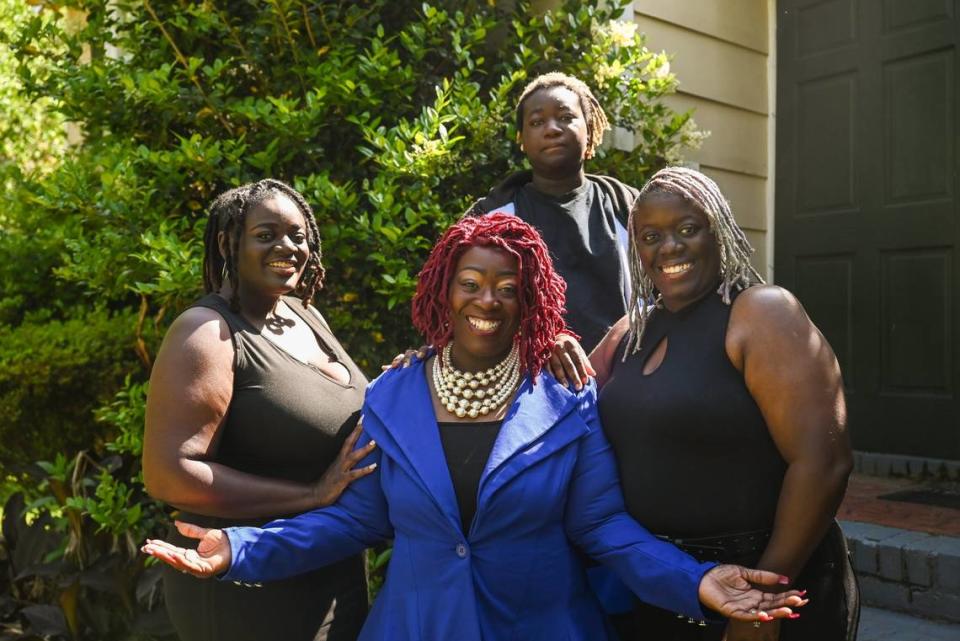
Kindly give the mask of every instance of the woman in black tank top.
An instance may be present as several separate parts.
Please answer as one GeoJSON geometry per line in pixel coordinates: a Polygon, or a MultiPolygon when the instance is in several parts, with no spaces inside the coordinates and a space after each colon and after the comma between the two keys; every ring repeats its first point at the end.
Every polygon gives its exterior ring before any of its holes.
{"type": "MultiPolygon", "coordinates": [[[[333,503],[349,482],[373,470],[351,468],[373,448],[351,451],[360,433],[357,421],[367,381],[309,302],[321,284],[320,245],[312,212],[300,194],[279,181],[265,180],[225,192],[212,203],[207,227],[204,266],[206,296],[176,319],[167,333],[152,372],[147,407],[143,468],[149,494],[179,509],[181,518],[214,526],[239,522],[254,525],[333,503]]],[[[167,569],[164,578],[166,606],[182,641],[261,641],[265,639],[352,641],[359,632],[368,608],[363,559],[356,555],[327,568],[261,587],[204,581],[167,569]]]]}
{"type": "Polygon", "coordinates": [[[701,560],[742,563],[782,573],[810,592],[811,603],[793,620],[758,625],[739,622],[701,626],[643,603],[614,619],[622,640],[692,640],[761,641],[793,640],[844,641],[855,638],[859,608],[858,595],[842,536],[834,520],[852,465],[840,371],[831,348],[792,295],[779,287],[766,286],[748,262],[752,249],[714,182],[697,171],[676,167],[660,170],[642,190],[629,220],[634,311],[615,325],[590,357],[602,386],[599,402],[600,417],[616,454],[628,512],[654,533],[670,540],[701,560]]]}

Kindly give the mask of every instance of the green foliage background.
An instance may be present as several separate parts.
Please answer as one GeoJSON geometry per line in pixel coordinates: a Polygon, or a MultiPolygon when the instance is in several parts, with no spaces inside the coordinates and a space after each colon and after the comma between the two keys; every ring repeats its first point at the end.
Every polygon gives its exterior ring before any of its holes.
{"type": "Polygon", "coordinates": [[[513,106],[524,84],[539,72],[563,69],[592,85],[614,125],[633,133],[637,146],[629,152],[606,146],[588,169],[637,184],[700,137],[687,114],[672,113],[660,100],[677,87],[664,54],[648,51],[616,2],[568,1],[549,13],[536,13],[525,3],[466,0],[335,2],[267,1],[79,0],[60,2],[0,0],[0,178],[4,186],[0,220],[0,387],[0,471],[18,503],[4,514],[6,588],[0,585],[0,630],[90,639],[146,638],[164,633],[156,589],[156,573],[136,554],[136,542],[155,529],[162,512],[143,494],[138,463],[148,368],[166,326],[199,293],[205,204],[225,188],[270,175],[293,183],[316,208],[329,284],[317,302],[349,352],[370,375],[398,349],[419,343],[409,326],[407,305],[418,268],[439,232],[490,187],[524,162],[514,142],[513,106]]]}

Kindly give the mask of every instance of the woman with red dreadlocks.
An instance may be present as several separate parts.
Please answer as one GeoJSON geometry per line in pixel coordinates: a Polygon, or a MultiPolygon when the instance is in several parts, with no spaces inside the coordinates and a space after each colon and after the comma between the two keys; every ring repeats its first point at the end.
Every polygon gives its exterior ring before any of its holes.
{"type": "Polygon", "coordinates": [[[563,321],[565,285],[554,270],[539,233],[513,215],[464,218],[443,235],[423,267],[413,305],[413,323],[438,350],[435,356],[402,369],[390,369],[368,387],[363,409],[364,434],[356,447],[378,444],[359,464],[377,466],[374,473],[353,481],[335,505],[258,527],[210,529],[179,522],[180,533],[200,540],[197,549],[183,549],[161,541],[147,541],[143,551],[195,576],[234,581],[271,581],[320,567],[392,537],[395,545],[387,578],[361,633],[360,639],[421,640],[571,639],[589,641],[613,638],[610,627],[588,585],[574,545],[615,570],[641,599],[701,620],[707,610],[735,619],[758,620],[795,616],[790,608],[806,603],[796,590],[775,594],[758,590],[751,584],[778,585],[788,578],[738,566],[696,562],[680,550],[653,537],[625,513],[613,455],[598,422],[595,386],[573,392],[542,371],[563,321]]]}

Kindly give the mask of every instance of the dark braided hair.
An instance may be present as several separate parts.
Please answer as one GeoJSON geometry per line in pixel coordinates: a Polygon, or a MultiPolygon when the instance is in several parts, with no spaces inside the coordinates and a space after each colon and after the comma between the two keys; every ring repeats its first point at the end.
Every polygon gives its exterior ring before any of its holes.
{"type": "Polygon", "coordinates": [[[295,290],[307,308],[316,293],[322,288],[325,271],[322,265],[320,236],[312,209],[300,193],[284,182],[273,179],[264,179],[228,190],[217,197],[209,207],[208,219],[204,237],[204,288],[207,293],[220,291],[225,275],[232,285],[231,309],[239,312],[239,280],[237,264],[239,241],[243,232],[246,215],[255,206],[273,197],[280,195],[287,197],[296,205],[305,219],[307,242],[310,252],[306,266],[295,290]],[[221,255],[217,237],[222,231],[227,239],[225,257],[221,255]]]}
{"type": "Polygon", "coordinates": [[[517,337],[521,369],[535,377],[549,359],[555,337],[566,328],[563,317],[566,284],[555,271],[546,246],[539,233],[532,227],[515,216],[497,213],[478,217],[465,217],[448,229],[437,242],[419,275],[416,293],[412,302],[412,318],[414,326],[439,350],[452,340],[449,293],[458,260],[471,246],[497,247],[517,258],[519,277],[518,297],[521,317],[517,337]]]}
{"type": "Polygon", "coordinates": [[[585,83],[574,77],[558,72],[550,72],[539,76],[526,85],[516,106],[516,121],[517,133],[522,132],[524,121],[524,108],[526,100],[537,91],[557,87],[563,87],[577,95],[582,113],[586,121],[588,138],[585,155],[587,159],[592,158],[600,145],[605,131],[610,128],[609,121],[599,102],[585,83]]]}

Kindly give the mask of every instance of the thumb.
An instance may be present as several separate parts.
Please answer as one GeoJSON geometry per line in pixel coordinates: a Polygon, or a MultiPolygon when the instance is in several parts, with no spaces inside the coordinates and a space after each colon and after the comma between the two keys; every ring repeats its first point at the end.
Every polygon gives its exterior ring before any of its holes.
{"type": "Polygon", "coordinates": [[[184,536],[189,537],[187,538],[201,539],[206,535],[209,530],[208,528],[204,528],[193,524],[175,520],[174,524],[179,532],[184,536]]]}

